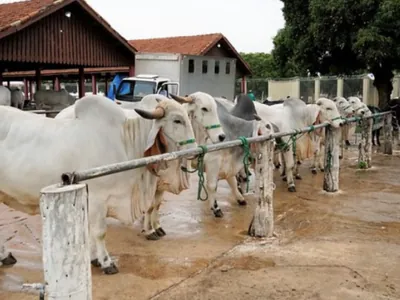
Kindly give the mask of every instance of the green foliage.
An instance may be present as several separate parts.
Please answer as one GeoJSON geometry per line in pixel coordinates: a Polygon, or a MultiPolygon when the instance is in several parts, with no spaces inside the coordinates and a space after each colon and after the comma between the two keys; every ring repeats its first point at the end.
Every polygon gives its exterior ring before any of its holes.
{"type": "Polygon", "coordinates": [[[278,73],[276,72],[276,68],[272,55],[268,53],[240,53],[243,58],[249,65],[253,73],[253,77],[256,78],[267,78],[276,77],[278,73]]]}
{"type": "Polygon", "coordinates": [[[378,89],[380,98],[387,101],[392,88],[390,81],[393,77],[393,71],[400,68],[400,0],[281,0],[284,4],[283,12],[286,22],[285,28],[278,33],[274,40],[275,48],[273,53],[279,73],[285,73],[288,64],[294,64],[301,75],[309,70],[313,76],[317,71],[324,75],[337,75],[352,74],[366,70],[375,74],[375,85],[378,89]]]}

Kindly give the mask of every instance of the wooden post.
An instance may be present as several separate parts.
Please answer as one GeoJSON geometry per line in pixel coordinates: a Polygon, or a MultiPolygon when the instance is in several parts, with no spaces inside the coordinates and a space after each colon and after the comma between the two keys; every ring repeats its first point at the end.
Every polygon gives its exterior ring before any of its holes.
{"type": "Polygon", "coordinates": [[[60,91],[61,89],[60,80],[58,76],[56,76],[54,80],[54,84],[53,89],[56,91],[60,91]]]}
{"type": "Polygon", "coordinates": [[[29,82],[25,77],[24,79],[24,87],[25,101],[28,101],[29,99],[29,88],[28,84],[29,86],[29,82]]]}
{"type": "Polygon", "coordinates": [[[84,69],[85,68],[81,67],[79,69],[79,75],[78,88],[78,92],[79,98],[81,98],[85,96],[85,84],[84,69]]]}
{"type": "Polygon", "coordinates": [[[339,189],[339,163],[340,145],[339,143],[341,139],[341,128],[333,128],[332,126],[328,126],[325,130],[325,145],[324,168],[324,177],[323,190],[330,192],[337,192],[339,189]]]}
{"type": "Polygon", "coordinates": [[[43,225],[43,258],[45,289],[48,296],[47,300],[61,300],[65,299],[74,300],[92,300],[91,270],[90,261],[90,245],[88,225],[88,197],[87,186],[84,184],[61,186],[57,184],[41,189],[40,208],[43,225]]]}
{"type": "Polygon", "coordinates": [[[393,153],[392,144],[393,140],[392,135],[392,115],[391,113],[384,116],[384,135],[385,139],[384,146],[384,154],[387,154],[392,155],[393,153]]]}
{"type": "Polygon", "coordinates": [[[29,80],[29,99],[30,101],[34,100],[33,93],[33,81],[31,80],[29,80]]]}
{"type": "Polygon", "coordinates": [[[94,74],[91,75],[92,91],[93,95],[96,95],[97,93],[97,88],[96,75],[94,74]]]}
{"type": "Polygon", "coordinates": [[[272,141],[265,141],[258,144],[259,150],[256,159],[256,195],[258,195],[258,202],[255,209],[254,215],[249,227],[248,232],[249,235],[255,237],[272,237],[274,233],[273,203],[273,191],[275,187],[273,180],[273,171],[274,167],[273,165],[274,149],[272,141]]]}
{"type": "Polygon", "coordinates": [[[35,72],[36,85],[36,89],[35,92],[39,91],[40,89],[41,91],[41,74],[40,69],[36,69],[35,72]]]}
{"type": "Polygon", "coordinates": [[[372,129],[373,119],[371,118],[369,119],[362,119],[360,123],[361,133],[361,141],[359,144],[359,151],[358,168],[362,169],[366,169],[371,168],[372,145],[372,129]]]}

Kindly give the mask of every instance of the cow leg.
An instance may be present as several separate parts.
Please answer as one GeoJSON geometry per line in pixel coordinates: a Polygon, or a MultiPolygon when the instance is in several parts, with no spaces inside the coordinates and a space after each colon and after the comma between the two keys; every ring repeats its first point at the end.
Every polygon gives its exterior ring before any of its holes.
{"type": "Polygon", "coordinates": [[[293,169],[294,175],[296,179],[301,180],[302,178],[299,173],[299,160],[297,160],[295,155],[293,155],[294,166],[293,169]]]}
{"type": "Polygon", "coordinates": [[[373,130],[372,133],[372,142],[373,146],[375,146],[375,142],[376,130],[373,130]]]}
{"type": "Polygon", "coordinates": [[[317,146],[313,154],[313,158],[311,166],[311,170],[312,174],[317,174],[317,170],[316,170],[318,158],[319,153],[319,149],[317,146]]]}
{"type": "Polygon", "coordinates": [[[2,266],[10,266],[14,265],[17,261],[14,256],[13,256],[11,252],[7,251],[4,245],[1,245],[0,248],[0,262],[2,266]]]}
{"type": "Polygon", "coordinates": [[[380,133],[381,129],[377,129],[376,131],[376,135],[377,145],[380,146],[381,146],[380,139],[379,140],[380,136],[380,133]]]}
{"type": "Polygon", "coordinates": [[[210,207],[210,208],[213,212],[215,217],[219,218],[223,217],[223,213],[219,206],[215,197],[216,191],[217,190],[218,178],[214,175],[219,175],[218,174],[211,174],[207,174],[206,187],[207,192],[208,196],[208,200],[210,207]]]}
{"type": "Polygon", "coordinates": [[[289,192],[296,192],[296,190],[293,175],[293,170],[295,166],[293,156],[293,152],[291,148],[290,150],[283,153],[284,160],[283,158],[283,160],[285,168],[286,178],[287,183],[289,192]]]}
{"type": "Polygon", "coordinates": [[[152,212],[151,217],[151,221],[152,227],[155,231],[158,236],[161,237],[165,236],[167,234],[166,233],[161,226],[159,220],[159,210],[162,203],[163,197],[163,192],[161,191],[157,191],[155,195],[155,207],[152,212]]]}
{"type": "MultiPolygon", "coordinates": [[[[106,249],[105,240],[107,226],[106,221],[107,210],[106,205],[106,201],[100,202],[96,204],[100,206],[90,210],[89,209],[90,225],[89,224],[91,239],[95,244],[96,254],[96,258],[92,257],[92,264],[98,263],[101,267],[104,273],[108,275],[115,274],[119,272],[116,266],[109,255],[106,249]]],[[[96,199],[96,197],[92,197],[96,199]]]]}
{"type": "Polygon", "coordinates": [[[323,171],[324,173],[324,157],[323,153],[325,153],[325,145],[321,144],[319,148],[318,159],[317,164],[318,162],[318,167],[322,173],[323,171]]]}
{"type": "MultiPolygon", "coordinates": [[[[236,200],[239,205],[242,206],[247,205],[247,203],[243,196],[239,191],[237,187],[237,181],[235,176],[232,176],[226,179],[231,189],[231,192],[233,196],[236,200]]],[[[246,178],[246,180],[249,180],[249,178],[246,178]]]]}
{"type": "Polygon", "coordinates": [[[281,166],[280,157],[280,153],[278,152],[279,153],[274,153],[274,164],[276,169],[279,169],[281,166]]]}
{"type": "Polygon", "coordinates": [[[159,240],[160,238],[157,234],[155,230],[152,225],[152,215],[155,207],[154,204],[146,211],[144,218],[144,233],[146,237],[147,240],[159,240]]]}

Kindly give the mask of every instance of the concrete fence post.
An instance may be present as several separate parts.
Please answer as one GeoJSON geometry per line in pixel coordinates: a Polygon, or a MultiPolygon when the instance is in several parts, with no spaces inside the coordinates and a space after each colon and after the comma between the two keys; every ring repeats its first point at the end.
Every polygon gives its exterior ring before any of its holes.
{"type": "Polygon", "coordinates": [[[273,141],[270,140],[259,143],[257,146],[259,150],[257,152],[255,172],[256,174],[256,194],[258,197],[257,206],[256,204],[254,215],[249,227],[248,234],[254,237],[272,237],[274,233],[273,195],[275,187],[273,180],[273,171],[274,167],[273,163],[274,153],[273,141]]]}
{"type": "Polygon", "coordinates": [[[43,258],[45,289],[48,300],[92,300],[92,291],[90,257],[90,246],[88,222],[88,197],[87,186],[84,184],[79,184],[63,186],[58,184],[41,189],[40,207],[43,226],[43,258]]]}
{"type": "Polygon", "coordinates": [[[359,144],[359,149],[358,168],[361,169],[366,169],[371,168],[372,146],[372,134],[373,120],[374,119],[371,118],[367,119],[362,119],[360,123],[361,133],[361,140],[359,144]]]}
{"type": "Polygon", "coordinates": [[[343,97],[343,91],[344,83],[344,79],[342,78],[337,78],[337,97],[343,97]]]}
{"type": "Polygon", "coordinates": [[[320,84],[321,82],[319,78],[317,78],[315,79],[314,94],[315,94],[314,97],[314,102],[312,103],[316,103],[316,102],[320,97],[320,84]]]}
{"type": "Polygon", "coordinates": [[[337,192],[339,189],[339,164],[340,148],[341,132],[341,128],[334,128],[331,126],[327,126],[325,129],[325,145],[324,168],[324,175],[323,190],[330,192],[337,192]]]}
{"type": "Polygon", "coordinates": [[[384,136],[385,140],[384,145],[384,154],[387,154],[392,155],[393,153],[392,145],[393,141],[392,132],[393,128],[392,127],[392,115],[391,113],[384,116],[384,136]]]}

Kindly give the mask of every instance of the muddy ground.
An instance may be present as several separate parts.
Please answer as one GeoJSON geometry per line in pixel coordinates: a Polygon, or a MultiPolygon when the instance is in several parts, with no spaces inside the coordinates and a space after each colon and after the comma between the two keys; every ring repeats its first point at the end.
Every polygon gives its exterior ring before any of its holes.
{"type": "MultiPolygon", "coordinates": [[[[122,226],[110,219],[107,240],[108,249],[118,262],[120,273],[112,276],[103,275],[98,269],[92,269],[93,279],[93,300],[120,299],[188,299],[192,300],[225,299],[267,299],[272,300],[295,299],[360,299],[365,300],[400,299],[400,151],[396,151],[393,157],[375,153],[373,157],[373,170],[358,172],[355,168],[357,154],[354,149],[347,153],[341,162],[340,183],[342,193],[332,196],[321,193],[323,173],[312,175],[307,162],[300,167],[304,179],[297,182],[297,193],[288,193],[286,184],[280,179],[277,170],[275,175],[277,187],[274,195],[276,227],[278,238],[265,240],[253,239],[246,236],[246,231],[252,215],[252,200],[247,207],[239,207],[230,197],[226,182],[221,182],[218,191],[220,205],[226,215],[221,219],[215,219],[207,208],[207,204],[196,200],[196,176],[192,177],[192,188],[178,196],[167,195],[167,200],[162,209],[162,224],[168,235],[158,241],[148,241],[140,234],[139,225],[132,228],[122,226]]],[[[42,282],[41,247],[41,224],[38,216],[29,217],[0,205],[0,234],[11,238],[6,244],[18,259],[18,264],[11,268],[0,268],[0,299],[15,300],[39,299],[36,293],[21,292],[22,283],[42,282]]]]}

